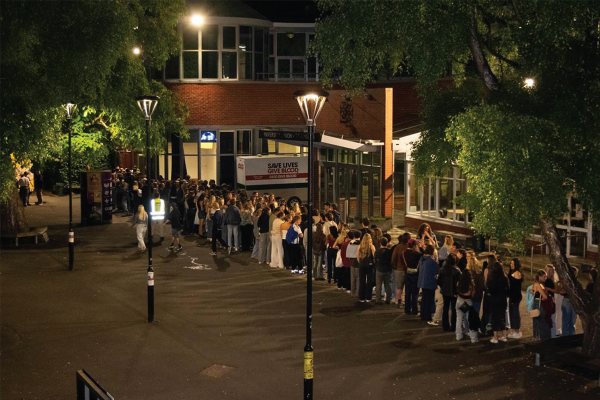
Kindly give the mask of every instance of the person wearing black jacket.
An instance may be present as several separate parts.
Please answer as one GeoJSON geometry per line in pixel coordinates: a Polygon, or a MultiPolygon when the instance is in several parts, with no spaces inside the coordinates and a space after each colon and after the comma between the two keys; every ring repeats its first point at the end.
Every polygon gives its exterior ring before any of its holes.
{"type": "Polygon", "coordinates": [[[168,249],[172,250],[174,247],[175,241],[177,241],[178,247],[176,251],[179,252],[182,248],[179,237],[179,233],[181,229],[180,215],[177,204],[173,201],[170,205],[170,211],[167,218],[164,223],[171,223],[172,233],[172,242],[168,249]]]}
{"type": "Polygon", "coordinates": [[[443,331],[456,332],[456,318],[457,286],[461,273],[457,265],[457,257],[451,254],[446,259],[443,266],[440,270],[437,283],[440,287],[441,293],[443,297],[444,303],[442,318],[443,331]],[[449,315],[450,311],[452,312],[452,316],[449,315]]]}
{"type": "Polygon", "coordinates": [[[387,247],[388,241],[386,237],[382,237],[380,241],[380,248],[376,250],[375,255],[376,283],[376,304],[382,304],[381,299],[381,295],[382,289],[385,289],[386,297],[385,303],[390,305],[392,294],[391,282],[392,266],[392,251],[387,247]]]}
{"type": "Polygon", "coordinates": [[[497,262],[489,267],[487,282],[487,290],[489,291],[491,300],[491,317],[492,329],[495,335],[489,342],[496,344],[500,341],[507,342],[506,321],[507,298],[509,287],[509,281],[500,262],[497,262]]]}
{"type": "Polygon", "coordinates": [[[217,249],[217,240],[223,246],[227,249],[227,244],[222,236],[222,224],[224,216],[221,210],[218,202],[214,202],[213,205],[215,212],[212,218],[213,223],[212,234],[213,239],[211,243],[212,247],[212,251],[211,251],[210,255],[217,255],[216,251],[217,249]]]}
{"type": "Polygon", "coordinates": [[[263,208],[262,213],[257,222],[259,230],[259,234],[258,247],[259,245],[258,256],[259,264],[267,263],[267,251],[269,246],[270,240],[269,220],[271,212],[270,208],[263,208]]]}
{"type": "Polygon", "coordinates": [[[402,256],[407,268],[405,278],[405,314],[418,315],[418,297],[419,293],[418,284],[418,267],[419,261],[422,255],[418,250],[417,242],[413,239],[410,239],[407,244],[407,249],[402,254],[402,256]]]}

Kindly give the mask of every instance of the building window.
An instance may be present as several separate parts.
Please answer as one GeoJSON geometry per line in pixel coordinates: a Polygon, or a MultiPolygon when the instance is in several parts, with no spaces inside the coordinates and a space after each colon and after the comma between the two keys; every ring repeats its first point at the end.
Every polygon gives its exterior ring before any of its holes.
{"type": "Polygon", "coordinates": [[[409,213],[417,213],[432,218],[468,223],[469,219],[468,211],[454,203],[455,198],[459,196],[467,193],[468,183],[465,176],[458,167],[451,167],[440,177],[429,177],[423,186],[416,186],[414,174],[409,175],[408,189],[409,193],[407,205],[409,213]]]}
{"type": "Polygon", "coordinates": [[[272,140],[266,139],[262,139],[262,154],[276,154],[277,150],[276,149],[276,142],[272,140]]]}
{"type": "Polygon", "coordinates": [[[237,155],[246,155],[251,154],[251,130],[241,130],[237,132],[237,155]]]}
{"type": "Polygon", "coordinates": [[[372,158],[371,153],[367,152],[362,152],[362,159],[361,164],[365,166],[370,166],[372,162],[372,158]]]}
{"type": "Polygon", "coordinates": [[[266,45],[267,31],[261,28],[254,28],[254,39],[255,43],[254,48],[254,71],[255,79],[261,80],[265,79],[264,75],[265,69],[265,62],[264,49],[266,45]]]}
{"type": "Polygon", "coordinates": [[[380,150],[378,150],[370,154],[372,154],[372,165],[375,166],[379,167],[381,164],[381,155],[380,150]]]}
{"type": "Polygon", "coordinates": [[[183,79],[197,79],[199,76],[198,72],[199,62],[199,44],[198,29],[184,28],[182,33],[183,49],[182,55],[183,67],[183,79]]]}
{"type": "Polygon", "coordinates": [[[221,75],[222,79],[237,79],[237,60],[236,37],[236,27],[223,27],[222,48],[221,57],[222,55],[222,70],[221,75]]]}
{"type": "Polygon", "coordinates": [[[218,25],[207,25],[202,28],[202,79],[218,79],[218,25]]]}
{"type": "Polygon", "coordinates": [[[280,141],[279,146],[278,154],[300,154],[300,147],[281,142],[280,141]]]}
{"type": "Polygon", "coordinates": [[[252,27],[248,26],[240,26],[239,31],[239,36],[240,74],[240,79],[253,79],[252,69],[253,67],[253,48],[252,27]]]}

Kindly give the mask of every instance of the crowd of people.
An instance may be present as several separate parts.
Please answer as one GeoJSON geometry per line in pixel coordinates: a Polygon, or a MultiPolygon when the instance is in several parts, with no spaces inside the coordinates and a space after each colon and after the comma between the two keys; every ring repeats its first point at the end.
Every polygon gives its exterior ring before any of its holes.
{"type": "Polygon", "coordinates": [[[40,170],[35,176],[31,171],[23,171],[18,178],[16,183],[18,187],[19,191],[19,196],[22,203],[24,207],[31,206],[30,198],[32,193],[35,192],[37,199],[36,205],[43,205],[43,176],[40,170]]]}
{"type": "MultiPolygon", "coordinates": [[[[197,236],[198,248],[210,244],[210,255],[217,256],[219,250],[229,253],[247,252],[261,264],[288,270],[294,274],[305,274],[310,259],[314,281],[326,281],[356,298],[361,303],[369,303],[375,298],[375,304],[393,304],[409,315],[418,315],[423,322],[455,334],[456,341],[467,337],[476,343],[480,336],[490,336],[490,342],[495,344],[522,338],[520,304],[523,299],[523,272],[518,258],[511,259],[507,271],[496,254],[488,253],[481,264],[474,252],[465,249],[448,234],[441,248],[429,224],[422,224],[415,235],[404,233],[397,238],[398,244],[392,245],[392,237],[365,218],[359,230],[341,221],[337,205],[325,203],[323,211],[313,209],[310,218],[307,208],[298,203],[290,204],[272,194],[247,193],[243,190],[233,191],[226,185],[219,186],[213,181],[193,181],[188,177],[169,182],[161,177],[149,184],[147,180],[130,172],[114,173],[114,203],[127,215],[135,209],[133,224],[136,228],[139,250],[145,251],[145,236],[149,219],[145,207],[153,199],[163,200],[168,206],[164,220],[153,222],[153,233],[164,240],[166,223],[171,226],[171,250],[181,251],[180,234],[197,236]],[[307,241],[308,229],[312,229],[312,244],[307,241]]],[[[576,316],[567,294],[552,265],[537,272],[534,283],[525,289],[527,309],[533,321],[533,337],[540,340],[560,335],[571,335],[575,333],[576,316]]],[[[591,291],[598,273],[595,269],[590,272],[587,290],[591,291]]]]}

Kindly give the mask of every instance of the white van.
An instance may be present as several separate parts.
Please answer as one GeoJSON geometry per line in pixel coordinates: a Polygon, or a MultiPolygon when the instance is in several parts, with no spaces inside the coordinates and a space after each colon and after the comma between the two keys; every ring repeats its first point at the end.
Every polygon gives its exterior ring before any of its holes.
{"type": "Polygon", "coordinates": [[[237,157],[237,188],[246,190],[246,192],[273,193],[277,197],[286,199],[289,206],[295,202],[306,203],[308,182],[308,156],[263,156],[259,155],[257,156],[241,156],[237,157]]]}

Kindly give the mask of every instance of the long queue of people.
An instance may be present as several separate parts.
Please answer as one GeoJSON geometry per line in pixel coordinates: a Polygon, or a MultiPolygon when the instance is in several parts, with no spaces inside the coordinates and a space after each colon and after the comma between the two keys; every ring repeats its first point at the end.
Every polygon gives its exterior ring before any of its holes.
{"type": "MultiPolygon", "coordinates": [[[[150,185],[144,178],[136,179],[133,173],[115,176],[115,204],[120,204],[123,212],[136,209],[132,226],[137,226],[138,248],[145,250],[144,239],[149,219],[144,207],[152,198],[164,200],[169,207],[164,221],[154,223],[152,231],[163,239],[165,222],[171,226],[171,249],[181,251],[180,232],[198,237],[198,248],[210,244],[210,255],[217,256],[219,248],[227,253],[248,252],[261,264],[288,270],[294,274],[306,274],[307,260],[311,260],[313,277],[317,281],[325,281],[357,298],[360,303],[370,303],[375,298],[375,304],[394,304],[408,315],[417,315],[424,322],[455,334],[457,341],[466,336],[476,343],[480,336],[492,336],[490,343],[522,338],[520,304],[523,299],[523,275],[519,258],[511,259],[507,273],[496,254],[489,253],[481,264],[474,253],[465,249],[448,234],[441,248],[429,224],[422,224],[414,238],[409,232],[398,236],[398,244],[393,246],[391,236],[370,223],[368,218],[363,219],[361,230],[341,222],[337,205],[325,203],[323,213],[313,209],[310,219],[305,207],[295,203],[290,205],[273,194],[248,193],[243,190],[231,191],[226,185],[218,186],[214,181],[193,183],[189,178],[172,182],[159,179],[150,185]],[[308,229],[312,229],[312,244],[307,243],[308,229]]],[[[533,321],[533,339],[542,340],[559,335],[575,334],[576,316],[566,291],[551,264],[538,272],[533,284],[525,289],[527,309],[533,321]]],[[[598,273],[595,269],[590,272],[587,290],[591,291],[598,273]]]]}

